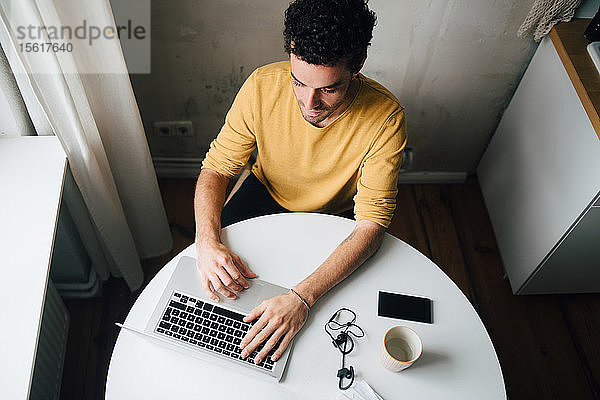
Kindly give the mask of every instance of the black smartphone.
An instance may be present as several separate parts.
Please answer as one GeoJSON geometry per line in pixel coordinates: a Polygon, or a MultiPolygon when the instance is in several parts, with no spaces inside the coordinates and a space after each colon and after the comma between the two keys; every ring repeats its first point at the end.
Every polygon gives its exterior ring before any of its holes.
{"type": "Polygon", "coordinates": [[[379,291],[378,308],[378,316],[387,317],[427,323],[432,323],[432,313],[431,300],[427,298],[412,296],[401,294],[379,291]]]}

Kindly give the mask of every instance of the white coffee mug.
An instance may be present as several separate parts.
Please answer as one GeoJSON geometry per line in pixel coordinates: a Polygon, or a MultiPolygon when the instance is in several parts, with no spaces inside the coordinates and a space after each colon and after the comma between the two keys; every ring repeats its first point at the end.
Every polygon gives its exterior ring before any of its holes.
{"type": "Polygon", "coordinates": [[[411,366],[422,354],[422,342],[419,336],[413,329],[403,326],[396,326],[389,329],[383,337],[383,343],[381,353],[381,361],[383,366],[393,372],[399,372],[411,366]]]}

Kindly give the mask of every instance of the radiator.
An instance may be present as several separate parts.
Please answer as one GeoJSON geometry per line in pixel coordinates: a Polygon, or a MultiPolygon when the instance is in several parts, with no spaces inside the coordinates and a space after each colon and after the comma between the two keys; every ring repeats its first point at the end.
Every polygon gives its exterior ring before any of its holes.
{"type": "Polygon", "coordinates": [[[68,335],[69,321],[69,314],[61,298],[50,279],[48,283],[37,349],[34,369],[29,398],[33,400],[41,399],[46,400],[58,400],[59,398],[65,354],[68,335]]]}

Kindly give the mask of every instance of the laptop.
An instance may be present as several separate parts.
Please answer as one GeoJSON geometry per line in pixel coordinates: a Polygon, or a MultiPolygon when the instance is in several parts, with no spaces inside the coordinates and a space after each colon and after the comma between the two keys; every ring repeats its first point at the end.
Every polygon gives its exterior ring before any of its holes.
{"type": "MultiPolygon", "coordinates": [[[[234,300],[227,299],[222,296],[219,303],[211,301],[202,290],[199,272],[194,258],[183,256],[179,261],[144,330],[137,333],[156,339],[188,354],[232,368],[239,368],[243,372],[254,371],[253,375],[272,377],[279,381],[283,374],[290,352],[291,344],[276,362],[272,362],[270,358],[277,346],[258,364],[254,364],[254,358],[262,348],[262,344],[245,359],[240,358],[239,343],[253,324],[243,322],[243,317],[264,300],[288,292],[286,288],[258,279],[248,280],[250,287],[237,294],[238,298],[234,300]]],[[[118,323],[122,327],[132,331],[136,330],[118,323]]]]}

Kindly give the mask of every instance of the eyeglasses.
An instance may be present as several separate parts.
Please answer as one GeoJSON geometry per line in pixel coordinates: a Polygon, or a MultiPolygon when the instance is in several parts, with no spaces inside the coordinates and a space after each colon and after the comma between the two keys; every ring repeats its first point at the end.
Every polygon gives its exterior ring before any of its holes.
{"type": "Polygon", "coordinates": [[[338,387],[342,390],[348,389],[352,384],[354,380],[354,369],[351,365],[349,369],[345,367],[345,356],[351,352],[354,348],[354,341],[351,337],[360,338],[364,336],[364,331],[359,326],[355,324],[356,318],[356,313],[348,308],[341,308],[334,313],[324,327],[327,334],[331,337],[333,345],[342,353],[342,362],[341,369],[338,370],[337,375],[339,379],[338,387]],[[349,383],[344,385],[344,379],[349,383]]]}

